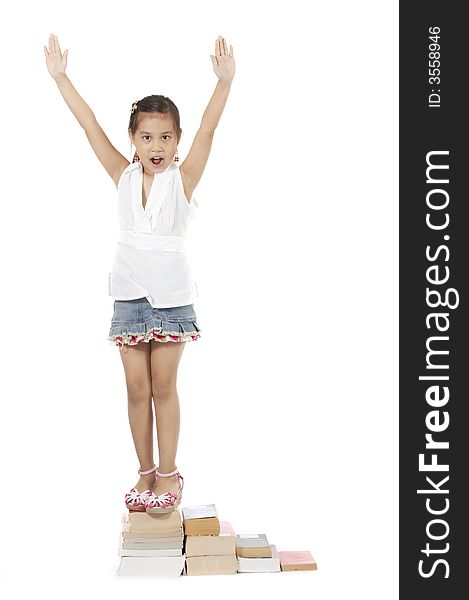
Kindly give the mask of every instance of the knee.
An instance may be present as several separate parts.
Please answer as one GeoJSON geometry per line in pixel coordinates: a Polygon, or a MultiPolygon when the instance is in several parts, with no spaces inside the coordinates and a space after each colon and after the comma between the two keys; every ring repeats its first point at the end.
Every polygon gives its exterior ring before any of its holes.
{"type": "Polygon", "coordinates": [[[152,390],[153,398],[154,402],[161,402],[173,397],[176,390],[176,382],[174,378],[170,377],[159,377],[152,379],[152,390]]]}
{"type": "Polygon", "coordinates": [[[127,381],[127,393],[129,402],[138,404],[147,402],[151,402],[151,388],[148,383],[142,381],[138,380],[133,380],[127,381]]]}

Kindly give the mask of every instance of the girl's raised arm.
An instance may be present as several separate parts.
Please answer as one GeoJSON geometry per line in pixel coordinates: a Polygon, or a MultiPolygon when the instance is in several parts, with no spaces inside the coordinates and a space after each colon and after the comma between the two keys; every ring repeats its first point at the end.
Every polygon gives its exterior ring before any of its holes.
{"type": "Polygon", "coordinates": [[[205,168],[210,152],[214,133],[226,103],[235,71],[235,62],[231,45],[229,53],[225,39],[219,36],[215,43],[215,56],[211,56],[213,68],[218,80],[215,90],[203,115],[202,120],[187,157],[180,166],[180,171],[183,179],[187,197],[191,199],[192,193],[199,182],[205,168]]]}
{"type": "Polygon", "coordinates": [[[47,67],[50,74],[55,81],[66,103],[84,130],[95,153],[102,164],[117,186],[118,180],[122,172],[130,163],[111,143],[98,123],[94,114],[90,107],[78,93],[65,73],[67,63],[68,49],[61,53],[57,36],[52,34],[49,38],[49,47],[44,46],[47,67]]]}

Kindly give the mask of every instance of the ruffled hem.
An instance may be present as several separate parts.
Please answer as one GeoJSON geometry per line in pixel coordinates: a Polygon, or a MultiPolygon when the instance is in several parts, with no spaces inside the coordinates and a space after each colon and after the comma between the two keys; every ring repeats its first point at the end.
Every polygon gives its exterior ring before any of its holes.
{"type": "Polygon", "coordinates": [[[112,346],[121,348],[125,345],[135,345],[141,342],[149,343],[152,339],[161,342],[179,342],[196,340],[200,337],[200,330],[191,332],[163,332],[161,327],[156,327],[145,333],[137,332],[127,332],[119,334],[110,335],[107,339],[112,346]]]}

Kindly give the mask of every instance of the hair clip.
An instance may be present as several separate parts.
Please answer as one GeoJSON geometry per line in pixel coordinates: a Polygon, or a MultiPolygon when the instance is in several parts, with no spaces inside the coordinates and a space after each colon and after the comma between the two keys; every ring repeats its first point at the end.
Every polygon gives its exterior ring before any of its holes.
{"type": "Polygon", "coordinates": [[[133,113],[136,109],[137,111],[137,108],[138,100],[136,101],[132,104],[131,113],[133,113]]]}

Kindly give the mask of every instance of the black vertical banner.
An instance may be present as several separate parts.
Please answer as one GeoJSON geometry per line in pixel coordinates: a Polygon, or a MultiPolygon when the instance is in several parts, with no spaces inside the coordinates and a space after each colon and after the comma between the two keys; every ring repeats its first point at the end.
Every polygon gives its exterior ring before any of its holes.
{"type": "Polygon", "coordinates": [[[469,355],[466,342],[468,329],[467,290],[469,251],[469,197],[466,180],[469,170],[467,102],[469,45],[468,24],[463,17],[464,3],[427,1],[400,3],[400,396],[400,598],[448,599],[469,597],[466,580],[469,575],[468,522],[469,504],[465,490],[469,488],[469,395],[465,384],[469,374],[469,355]]]}

